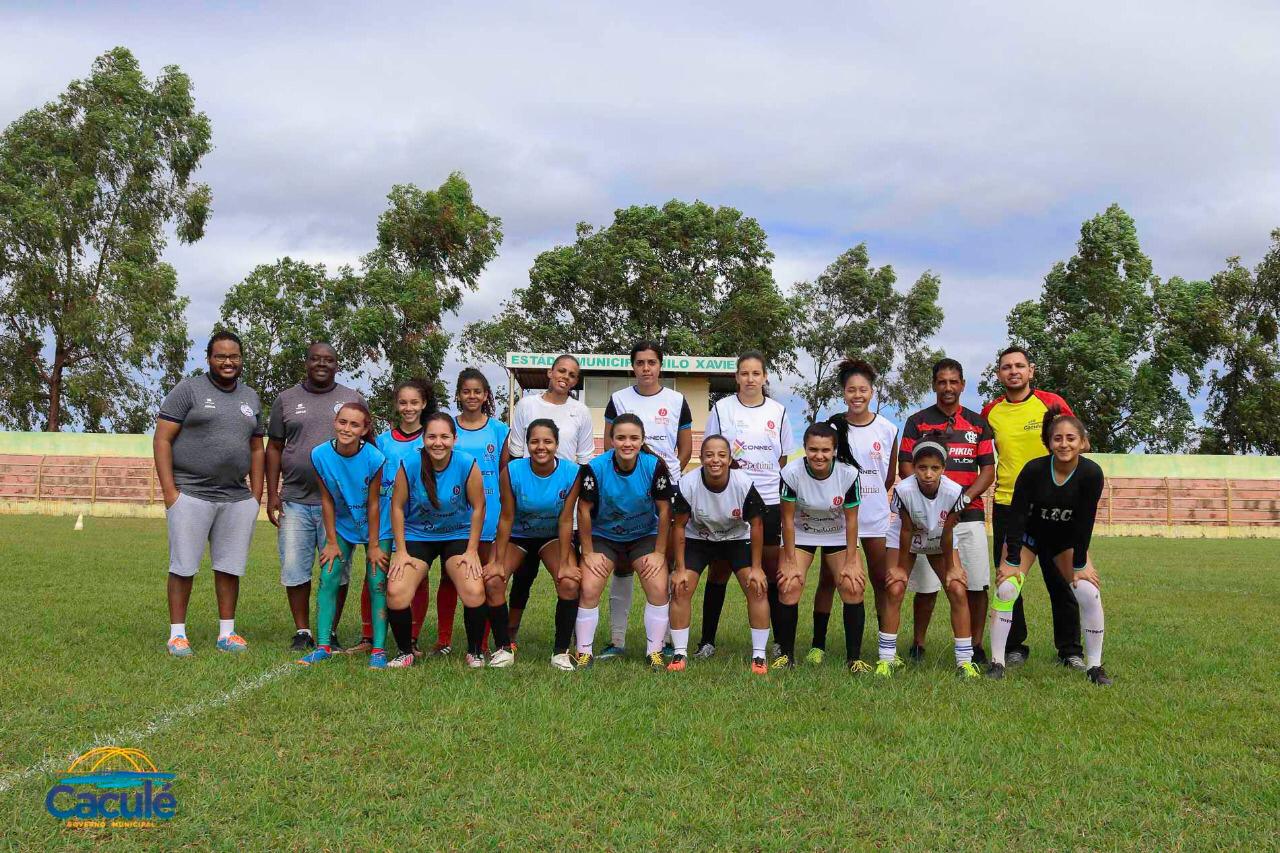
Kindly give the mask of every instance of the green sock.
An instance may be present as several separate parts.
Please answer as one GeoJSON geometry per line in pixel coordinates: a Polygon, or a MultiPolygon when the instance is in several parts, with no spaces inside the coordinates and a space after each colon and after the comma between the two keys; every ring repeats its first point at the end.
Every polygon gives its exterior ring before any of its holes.
{"type": "Polygon", "coordinates": [[[370,594],[370,609],[372,629],[372,649],[385,651],[386,647],[387,621],[386,609],[387,593],[387,571],[366,560],[367,581],[370,594]]]}
{"type": "Polygon", "coordinates": [[[317,646],[328,647],[330,643],[334,618],[337,607],[337,595],[344,566],[349,563],[352,547],[339,536],[340,555],[321,569],[319,588],[317,596],[316,637],[317,646]]]}

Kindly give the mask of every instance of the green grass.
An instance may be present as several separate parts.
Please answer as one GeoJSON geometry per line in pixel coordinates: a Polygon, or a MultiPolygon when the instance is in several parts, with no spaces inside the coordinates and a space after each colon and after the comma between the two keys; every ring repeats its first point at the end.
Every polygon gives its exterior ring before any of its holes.
{"type": "MultiPolygon", "coordinates": [[[[252,650],[238,659],[216,654],[211,573],[198,576],[189,625],[196,658],[178,662],[163,655],[166,546],[162,522],[92,519],[76,534],[66,518],[1,517],[0,624],[7,642],[0,658],[0,779],[124,729],[140,738],[115,745],[140,748],[177,777],[178,816],[155,829],[76,830],[63,827],[42,806],[57,769],[29,776],[0,794],[0,845],[16,848],[435,849],[1183,849],[1272,847],[1280,835],[1280,554],[1275,542],[1105,539],[1095,543],[1108,617],[1108,666],[1118,683],[1105,691],[1052,664],[1046,594],[1038,580],[1027,585],[1034,657],[1003,682],[962,683],[952,678],[945,601],[935,616],[928,664],[886,683],[844,675],[838,614],[832,621],[829,665],[757,679],[746,671],[747,637],[742,596],[731,588],[717,658],[679,675],[648,673],[636,658],[578,673],[553,672],[547,665],[553,600],[548,578],[539,578],[521,637],[521,660],[512,671],[466,671],[457,657],[405,671],[369,672],[361,659],[343,657],[311,670],[290,670],[223,706],[174,715],[287,663],[290,622],[278,580],[273,529],[259,528],[237,622],[252,650]]],[[[629,646],[643,648],[638,595],[629,646]]],[[[354,636],[358,617],[353,594],[342,635],[354,636]]],[[[808,647],[808,615],[802,618],[800,649],[808,647]]],[[[875,654],[873,615],[864,649],[875,654]]]]}

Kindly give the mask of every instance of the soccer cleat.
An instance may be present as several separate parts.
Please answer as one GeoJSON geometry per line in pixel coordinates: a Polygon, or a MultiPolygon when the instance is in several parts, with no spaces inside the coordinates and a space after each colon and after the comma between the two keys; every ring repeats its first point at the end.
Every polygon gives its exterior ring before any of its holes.
{"type": "Polygon", "coordinates": [[[667,671],[676,672],[682,672],[686,670],[686,656],[681,654],[675,654],[670,662],[666,667],[667,671]]]}
{"type": "MultiPolygon", "coordinates": [[[[453,650],[450,644],[437,644],[430,653],[431,657],[442,657],[451,655],[453,650]]],[[[414,647],[414,652],[415,656],[420,658],[425,655],[415,642],[414,647]]]]}
{"type": "Polygon", "coordinates": [[[815,647],[810,649],[805,658],[806,663],[812,665],[820,665],[823,663],[825,656],[825,650],[815,647]]]}
{"type": "Polygon", "coordinates": [[[893,658],[889,662],[892,667],[901,667],[905,665],[904,661],[899,655],[895,654],[893,658]]]}
{"type": "Polygon", "coordinates": [[[1059,658],[1059,663],[1063,666],[1078,671],[1082,672],[1086,671],[1086,667],[1084,659],[1078,655],[1071,655],[1059,658]]]}
{"type": "Polygon", "coordinates": [[[851,675],[861,675],[869,673],[873,671],[871,666],[864,661],[859,659],[847,662],[846,666],[851,675]]]}
{"type": "Polygon", "coordinates": [[[986,673],[986,677],[993,680],[1000,680],[1005,677],[1006,667],[1004,664],[993,662],[988,666],[986,673]]]}
{"type": "Polygon", "coordinates": [[[1094,684],[1100,686],[1109,686],[1113,684],[1113,680],[1109,677],[1101,665],[1087,669],[1086,675],[1089,681],[1094,684]]]}
{"type": "Polygon", "coordinates": [[[310,666],[330,659],[334,654],[322,647],[317,647],[305,656],[294,662],[301,666],[310,666]]]}
{"type": "Polygon", "coordinates": [[[513,653],[517,651],[518,645],[514,638],[509,642],[508,647],[513,653]]]}
{"type": "Polygon", "coordinates": [[[756,657],[752,659],[751,668],[751,672],[756,675],[765,675],[768,671],[768,667],[765,659],[761,657],[756,657]]]}
{"type": "Polygon", "coordinates": [[[387,668],[407,668],[415,665],[416,659],[412,653],[401,653],[386,663],[387,668]]]}
{"type": "Polygon", "coordinates": [[[583,652],[579,651],[574,658],[576,669],[587,669],[592,667],[594,663],[594,656],[589,652],[583,652]]]}
{"type": "Polygon", "coordinates": [[[168,654],[175,657],[189,657],[193,655],[193,651],[185,636],[178,636],[171,639],[167,642],[167,646],[168,654]]]}
{"type": "Polygon", "coordinates": [[[877,677],[884,678],[891,678],[893,675],[894,664],[888,660],[879,660],[875,667],[874,673],[877,677]]]}
{"type": "Polygon", "coordinates": [[[662,655],[667,658],[674,657],[675,653],[675,647],[670,643],[666,643],[661,650],[662,655]]]}
{"type": "Polygon", "coordinates": [[[573,657],[568,652],[562,652],[552,656],[550,662],[553,668],[563,671],[573,671],[576,667],[573,657]]]}
{"type": "Polygon", "coordinates": [[[769,668],[777,670],[788,670],[796,668],[794,663],[786,654],[776,656],[769,668]]]}
{"type": "Polygon", "coordinates": [[[301,652],[305,652],[315,647],[315,641],[311,634],[305,631],[298,630],[294,635],[290,647],[290,651],[301,652]]]}
{"type": "Polygon", "coordinates": [[[780,644],[775,641],[771,644],[770,652],[771,656],[775,658],[782,656],[782,650],[780,644]]]}
{"type": "Polygon", "coordinates": [[[1025,663],[1028,657],[1027,653],[1019,650],[1009,651],[1006,655],[1006,666],[1009,667],[1019,666],[1025,663]]]}
{"type": "Polygon", "coordinates": [[[507,668],[513,665],[515,661],[515,655],[511,646],[497,649],[490,657],[488,666],[496,668],[507,668]]]}
{"type": "Polygon", "coordinates": [[[346,654],[348,649],[340,643],[336,629],[331,634],[329,646],[333,654],[346,654]]]}
{"type": "Polygon", "coordinates": [[[358,643],[346,650],[346,654],[354,654],[367,653],[371,652],[372,646],[372,638],[366,637],[362,637],[358,643]]]}
{"type": "Polygon", "coordinates": [[[666,668],[666,660],[661,650],[659,650],[646,655],[651,671],[664,671],[666,668]]]}
{"type": "Polygon", "coordinates": [[[617,646],[611,643],[602,650],[599,659],[603,662],[622,658],[625,654],[625,647],[617,646]]]}
{"type": "Polygon", "coordinates": [[[483,654],[476,655],[468,652],[465,657],[464,661],[467,668],[485,668],[486,662],[483,654]]]}
{"type": "Polygon", "coordinates": [[[968,679],[980,677],[980,673],[976,666],[971,661],[967,661],[956,666],[956,676],[960,678],[968,679]]]}
{"type": "Polygon", "coordinates": [[[368,667],[374,669],[385,669],[388,665],[388,660],[385,652],[374,652],[370,654],[368,667]]]}
{"type": "Polygon", "coordinates": [[[972,660],[974,664],[980,666],[989,662],[985,650],[980,646],[974,646],[972,656],[972,660]]]}
{"type": "Polygon", "coordinates": [[[238,634],[233,633],[217,639],[216,647],[219,651],[238,654],[247,651],[247,642],[238,634]]]}
{"type": "Polygon", "coordinates": [[[921,645],[913,645],[908,652],[908,659],[914,664],[918,664],[923,662],[925,658],[925,648],[921,645]]]}
{"type": "Polygon", "coordinates": [[[695,652],[693,656],[695,659],[704,660],[709,659],[715,655],[716,651],[716,647],[713,643],[703,642],[695,652]]]}

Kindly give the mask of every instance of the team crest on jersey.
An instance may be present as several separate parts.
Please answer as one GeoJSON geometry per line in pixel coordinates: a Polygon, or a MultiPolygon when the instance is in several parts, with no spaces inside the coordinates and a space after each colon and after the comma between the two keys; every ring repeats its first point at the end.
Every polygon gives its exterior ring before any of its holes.
{"type": "Polygon", "coordinates": [[[252,409],[247,404],[242,402],[239,408],[244,416],[252,418],[254,415],[252,409]]]}
{"type": "Polygon", "coordinates": [[[455,497],[461,494],[461,486],[455,485],[453,488],[452,492],[455,497]]]}
{"type": "Polygon", "coordinates": [[[660,407],[658,411],[658,415],[664,417],[668,415],[668,410],[664,407],[660,407]]]}
{"type": "Polygon", "coordinates": [[[344,403],[340,401],[341,402],[336,402],[333,406],[333,411],[335,415],[340,411],[344,403]]]}
{"type": "Polygon", "coordinates": [[[495,446],[493,443],[489,443],[486,448],[486,453],[492,454],[495,450],[495,446]]]}
{"type": "Polygon", "coordinates": [[[775,429],[776,425],[773,420],[767,420],[767,429],[771,430],[775,429]]]}
{"type": "Polygon", "coordinates": [[[731,516],[736,519],[742,517],[742,512],[740,508],[734,508],[731,512],[731,516]]]}
{"type": "Polygon", "coordinates": [[[561,489],[558,493],[558,497],[563,500],[567,498],[569,491],[568,489],[561,489]]]}
{"type": "Polygon", "coordinates": [[[874,453],[879,454],[882,450],[882,444],[878,441],[874,441],[872,445],[872,449],[874,453]]]}
{"type": "Polygon", "coordinates": [[[841,496],[833,496],[833,506],[837,507],[841,505],[842,501],[841,496]]]}
{"type": "Polygon", "coordinates": [[[972,444],[976,442],[978,438],[978,434],[971,430],[965,433],[965,438],[966,442],[972,444]]]}

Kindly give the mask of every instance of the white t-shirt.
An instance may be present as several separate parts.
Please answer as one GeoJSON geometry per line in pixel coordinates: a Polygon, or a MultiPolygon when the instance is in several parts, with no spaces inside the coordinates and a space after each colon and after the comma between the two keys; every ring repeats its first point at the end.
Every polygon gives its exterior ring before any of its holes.
{"type": "Polygon", "coordinates": [[[712,408],[706,424],[705,435],[721,434],[729,441],[732,456],[752,479],[766,505],[776,505],[779,501],[779,459],[787,456],[798,447],[782,404],[767,396],[759,405],[745,406],[735,394],[718,401],[712,408]]]}
{"type": "Polygon", "coordinates": [[[527,394],[518,401],[513,414],[508,441],[509,454],[514,458],[521,458],[527,455],[525,440],[527,428],[532,421],[546,417],[556,423],[559,430],[558,457],[579,464],[586,464],[594,454],[594,438],[590,412],[582,402],[571,397],[561,404],[554,404],[547,401],[540,395],[527,394]]]}
{"type": "Polygon", "coordinates": [[[680,431],[691,429],[692,417],[688,404],[683,394],[670,388],[662,387],[653,395],[641,395],[633,384],[613,394],[605,410],[604,419],[611,424],[619,414],[630,413],[637,415],[644,424],[645,440],[652,450],[666,463],[672,483],[679,483],[682,471],[677,452],[677,444],[680,431]]]}
{"type": "Polygon", "coordinates": [[[685,527],[686,538],[707,541],[749,540],[751,535],[750,519],[763,514],[764,504],[750,477],[742,470],[730,469],[728,482],[722,491],[714,491],[705,483],[702,471],[695,471],[679,483],[672,509],[673,515],[690,514],[685,527]]]}
{"type": "Polygon", "coordinates": [[[860,506],[860,478],[856,467],[834,460],[832,471],[824,478],[818,479],[813,476],[804,457],[789,462],[781,472],[781,500],[794,504],[795,541],[798,546],[846,546],[845,509],[860,506]]]}
{"type": "Polygon", "coordinates": [[[859,509],[859,537],[876,538],[886,536],[890,517],[888,493],[885,488],[885,476],[888,466],[896,464],[892,456],[894,444],[897,437],[897,427],[887,418],[877,415],[870,423],[860,426],[846,423],[849,448],[861,471],[861,492],[862,502],[859,509]]]}
{"type": "Polygon", "coordinates": [[[957,505],[965,489],[945,476],[940,478],[938,492],[930,499],[921,492],[915,475],[910,475],[895,486],[891,511],[897,513],[905,507],[914,529],[909,551],[914,554],[938,554],[942,552],[941,541],[948,515],[963,509],[957,505]]]}

